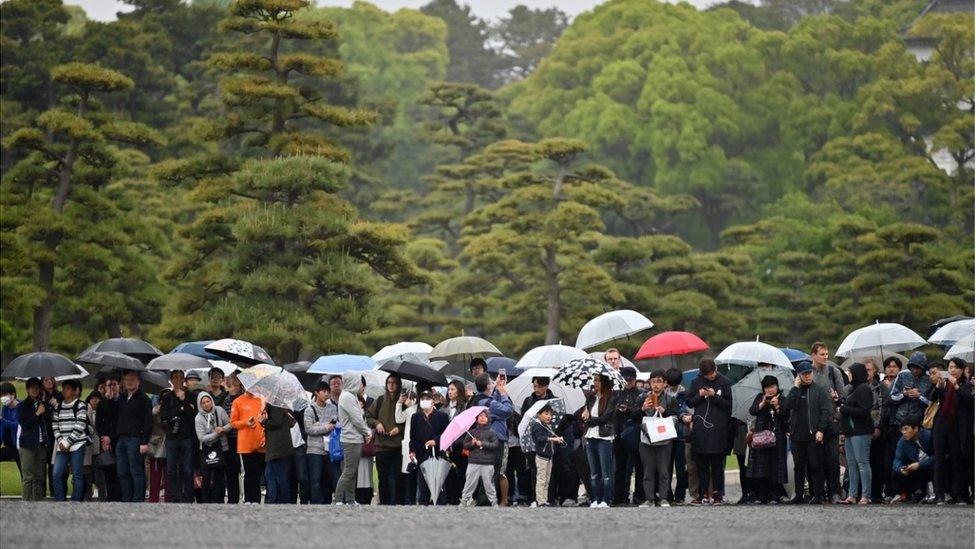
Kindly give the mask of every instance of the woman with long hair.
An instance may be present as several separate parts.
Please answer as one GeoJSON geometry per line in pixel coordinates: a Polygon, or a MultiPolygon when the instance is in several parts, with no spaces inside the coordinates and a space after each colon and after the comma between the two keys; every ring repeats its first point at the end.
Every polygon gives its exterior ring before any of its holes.
{"type": "Polygon", "coordinates": [[[614,467],[613,460],[612,445],[615,435],[615,420],[617,401],[611,390],[611,383],[609,378],[598,373],[594,378],[592,394],[587,398],[586,403],[580,414],[580,418],[587,428],[584,435],[587,459],[589,464],[591,492],[591,508],[605,508],[610,507],[608,500],[612,500],[614,467]]]}
{"type": "MultiPolygon", "coordinates": [[[[468,459],[463,446],[465,436],[458,439],[450,448],[449,459],[453,465],[446,481],[445,489],[447,504],[452,505],[459,505],[462,489],[464,484],[468,459]]],[[[467,393],[463,383],[459,380],[454,380],[449,383],[447,391],[447,400],[441,411],[447,414],[449,419],[453,419],[458,414],[464,411],[467,406],[467,393]]]]}

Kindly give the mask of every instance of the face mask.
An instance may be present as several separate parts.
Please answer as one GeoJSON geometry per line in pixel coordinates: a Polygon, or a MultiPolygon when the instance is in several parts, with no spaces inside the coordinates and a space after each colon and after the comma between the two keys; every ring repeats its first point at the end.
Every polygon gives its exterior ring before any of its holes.
{"type": "Polygon", "coordinates": [[[10,396],[2,396],[4,397],[0,397],[0,405],[4,406],[4,407],[9,405],[12,399],[10,396]]]}
{"type": "Polygon", "coordinates": [[[433,404],[432,400],[422,400],[421,399],[420,404],[421,409],[426,410],[430,409],[433,405],[433,404]]]}

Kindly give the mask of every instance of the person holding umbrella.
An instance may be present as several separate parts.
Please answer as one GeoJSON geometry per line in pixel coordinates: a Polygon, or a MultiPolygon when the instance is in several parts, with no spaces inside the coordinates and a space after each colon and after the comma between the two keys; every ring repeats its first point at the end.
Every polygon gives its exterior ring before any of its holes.
{"type": "Polygon", "coordinates": [[[185,387],[184,371],[174,370],[170,372],[171,389],[160,396],[160,418],[167,430],[166,447],[168,488],[173,491],[172,502],[177,503],[183,502],[188,503],[194,501],[193,485],[194,481],[195,433],[195,418],[197,413],[195,395],[185,387]]]}
{"type": "Polygon", "coordinates": [[[122,377],[124,391],[119,398],[117,405],[118,418],[116,425],[116,466],[119,479],[122,501],[127,502],[142,502],[145,497],[146,479],[144,463],[145,457],[149,452],[149,440],[152,433],[153,422],[152,403],[150,399],[140,388],[141,379],[138,371],[126,370],[122,377]]]}
{"type": "Polygon", "coordinates": [[[50,439],[47,434],[47,412],[40,378],[28,378],[26,383],[27,397],[18,404],[19,448],[21,465],[22,499],[26,501],[42,501],[45,496],[46,474],[48,461],[51,453],[50,439]]]}
{"type": "Polygon", "coordinates": [[[809,478],[811,489],[811,504],[822,504],[824,484],[822,474],[821,452],[819,445],[823,444],[833,410],[833,404],[826,390],[813,382],[813,367],[810,361],[801,361],[794,366],[797,374],[794,386],[783,404],[783,408],[789,415],[789,432],[794,461],[795,495],[791,503],[800,504],[805,502],[803,495],[806,479],[809,478]]]}
{"type": "Polygon", "coordinates": [[[265,473],[266,489],[265,503],[274,504],[283,504],[292,503],[289,480],[289,465],[295,449],[292,442],[291,428],[295,423],[293,416],[284,408],[267,404],[259,417],[265,432],[265,473]]]}
{"type": "Polygon", "coordinates": [[[489,417],[491,421],[491,427],[502,444],[494,449],[495,481],[498,485],[498,494],[507,494],[508,488],[508,482],[504,475],[503,466],[506,460],[507,444],[509,436],[507,423],[509,418],[514,412],[513,404],[507,390],[507,378],[500,376],[493,383],[488,373],[483,373],[475,378],[475,384],[476,394],[471,398],[470,406],[484,406],[489,409],[489,417]]]}
{"type": "MultiPolygon", "coordinates": [[[[613,441],[613,452],[615,468],[613,503],[619,505],[631,504],[630,486],[632,477],[636,477],[633,503],[639,504],[643,499],[652,499],[645,494],[639,449],[639,432],[642,413],[641,408],[641,391],[637,386],[637,370],[632,365],[618,368],[626,383],[623,389],[616,392],[618,401],[615,422],[615,432],[619,434],[613,441]]],[[[664,374],[661,370],[661,379],[663,384],[664,374]]],[[[670,444],[667,458],[670,460],[670,444]]],[[[617,356],[618,365],[620,360],[618,351],[617,356]]]]}
{"type": "Polygon", "coordinates": [[[787,455],[788,444],[787,435],[787,416],[778,380],[774,375],[765,375],[761,381],[762,392],[756,396],[748,412],[756,418],[752,437],[749,444],[750,451],[746,474],[748,478],[753,479],[757,502],[761,504],[780,503],[780,488],[788,482],[787,455]]]}
{"type": "Polygon", "coordinates": [[[487,409],[478,414],[475,425],[463,439],[463,446],[469,453],[465,482],[461,497],[460,506],[465,507],[472,506],[472,496],[480,481],[483,486],[491,507],[497,507],[497,501],[493,478],[493,466],[494,456],[493,451],[500,443],[489,425],[489,415],[487,409]]]}
{"type": "MultiPolygon", "coordinates": [[[[441,436],[449,424],[449,420],[444,412],[435,409],[431,391],[424,391],[419,397],[420,413],[412,415],[411,423],[410,460],[417,463],[422,476],[421,464],[429,458],[436,456],[440,450],[439,441],[441,436]]],[[[442,503],[440,494],[431,494],[426,482],[417,481],[420,488],[420,496],[417,504],[424,505],[442,503]]],[[[482,375],[487,377],[487,373],[482,375]]]]}
{"type": "Polygon", "coordinates": [[[605,375],[597,374],[593,376],[593,390],[580,413],[580,419],[587,427],[584,436],[590,473],[591,501],[590,508],[610,508],[608,501],[613,499],[613,478],[614,474],[612,444],[615,437],[615,420],[617,412],[617,398],[613,393],[610,379],[605,375]]]}
{"type": "MultiPolygon", "coordinates": [[[[449,459],[453,465],[446,482],[445,490],[447,494],[447,503],[453,505],[460,504],[462,491],[466,476],[467,459],[463,451],[463,441],[459,440],[452,444],[449,453],[449,459]]],[[[447,403],[442,409],[448,416],[449,420],[452,420],[466,409],[468,399],[463,381],[455,380],[449,383],[447,394],[447,403]]]]}
{"type": "Polygon", "coordinates": [[[372,438],[372,432],[364,419],[364,411],[358,396],[364,382],[361,372],[348,372],[343,374],[341,392],[338,399],[338,421],[340,428],[340,437],[343,453],[342,471],[337,484],[334,497],[334,505],[359,505],[356,501],[356,491],[359,466],[364,443],[372,438]]]}
{"type": "Polygon", "coordinates": [[[65,501],[68,469],[71,469],[73,485],[72,501],[82,501],[85,489],[84,472],[84,460],[87,446],[90,442],[88,424],[88,406],[80,400],[81,384],[73,379],[62,382],[63,401],[56,406],[53,415],[53,438],[55,450],[54,467],[54,500],[65,501]]]}
{"type": "Polygon", "coordinates": [[[379,484],[379,504],[384,505],[395,505],[398,492],[397,488],[399,473],[401,465],[401,446],[403,438],[403,424],[395,421],[396,409],[400,397],[402,384],[399,376],[390,373],[385,382],[385,393],[381,395],[367,408],[367,424],[376,430],[376,452],[375,459],[379,484]]]}
{"type": "Polygon", "coordinates": [[[693,380],[686,396],[686,405],[695,409],[692,418],[691,444],[692,454],[698,470],[698,494],[691,504],[711,503],[722,504],[724,495],[724,479],[725,457],[730,449],[729,429],[731,428],[732,388],[730,381],[718,372],[714,360],[702,359],[699,363],[699,376],[693,380]]]}

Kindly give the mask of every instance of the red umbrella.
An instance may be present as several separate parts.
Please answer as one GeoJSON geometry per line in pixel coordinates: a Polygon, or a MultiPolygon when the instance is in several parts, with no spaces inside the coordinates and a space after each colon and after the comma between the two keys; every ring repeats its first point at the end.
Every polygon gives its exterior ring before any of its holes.
{"type": "Polygon", "coordinates": [[[679,355],[703,351],[709,348],[708,344],[696,335],[688,332],[678,331],[669,331],[654,336],[646,340],[635,356],[635,360],[641,360],[667,356],[679,355]]]}

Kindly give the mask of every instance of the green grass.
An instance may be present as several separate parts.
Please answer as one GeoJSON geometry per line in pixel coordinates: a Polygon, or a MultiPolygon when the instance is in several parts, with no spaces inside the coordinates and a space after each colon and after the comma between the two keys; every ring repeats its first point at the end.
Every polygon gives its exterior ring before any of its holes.
{"type": "Polygon", "coordinates": [[[21,480],[15,462],[0,462],[0,495],[5,496],[21,496],[21,480]]]}

